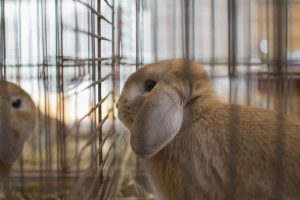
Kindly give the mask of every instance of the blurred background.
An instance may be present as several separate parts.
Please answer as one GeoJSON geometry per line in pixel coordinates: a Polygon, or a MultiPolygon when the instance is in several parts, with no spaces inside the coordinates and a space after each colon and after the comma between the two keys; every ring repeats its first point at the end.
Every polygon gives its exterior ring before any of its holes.
{"type": "Polygon", "coordinates": [[[115,104],[128,76],[144,64],[171,58],[189,58],[203,64],[212,79],[216,91],[222,101],[270,109],[293,115],[300,116],[300,0],[294,0],[141,0],[0,0],[0,78],[17,83],[31,95],[39,109],[39,122],[35,132],[24,148],[23,155],[15,165],[11,178],[13,188],[19,199],[124,199],[130,197],[141,199],[154,198],[137,183],[141,183],[147,186],[145,176],[139,161],[130,151],[127,131],[117,120],[115,104]]]}

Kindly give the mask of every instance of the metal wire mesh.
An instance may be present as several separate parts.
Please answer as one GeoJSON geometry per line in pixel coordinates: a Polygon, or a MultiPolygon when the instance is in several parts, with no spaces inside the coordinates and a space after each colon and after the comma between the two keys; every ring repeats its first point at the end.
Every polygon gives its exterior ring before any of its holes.
{"type": "MultiPolygon", "coordinates": [[[[185,1],[181,0],[160,2],[144,0],[145,1],[136,1],[136,5],[141,4],[140,18],[136,18],[141,27],[138,32],[140,40],[136,40],[136,46],[141,46],[142,50],[138,52],[143,63],[149,63],[154,61],[179,57],[187,57],[202,63],[215,81],[227,79],[226,88],[222,93],[217,86],[216,90],[225,101],[266,107],[279,110],[279,105],[275,99],[270,99],[272,94],[263,91],[257,85],[265,85],[264,81],[271,82],[280,77],[290,83],[299,78],[299,30],[298,26],[299,20],[298,10],[300,5],[298,1],[278,1],[272,0],[256,1],[214,0],[210,1],[202,0],[185,1]],[[239,86],[235,86],[230,79],[242,81],[239,86]],[[257,97],[262,98],[257,101],[257,97]]],[[[298,91],[292,91],[285,86],[285,94],[279,95],[287,100],[298,91]]],[[[288,102],[281,102],[285,112],[294,113],[295,109],[291,109],[292,104],[288,102]]],[[[293,104],[293,108],[297,105],[293,104]]]]}
{"type": "Polygon", "coordinates": [[[0,9],[1,25],[0,62],[1,78],[17,83],[31,94],[39,109],[39,121],[37,130],[29,142],[25,145],[22,158],[15,164],[11,178],[14,189],[19,192],[18,197],[33,198],[41,199],[56,196],[63,199],[67,198],[76,199],[107,199],[114,189],[113,183],[116,179],[120,158],[117,154],[118,150],[119,135],[115,129],[115,114],[114,105],[117,85],[115,78],[118,72],[115,57],[114,18],[115,0],[49,0],[7,1],[1,0],[0,9]]]}
{"type": "MultiPolygon", "coordinates": [[[[211,76],[216,90],[222,101],[279,110],[277,147],[278,163],[281,161],[283,137],[281,119],[284,113],[300,115],[299,93],[300,35],[299,16],[300,2],[295,0],[188,0],[126,0],[122,1],[106,0],[20,0],[10,1],[0,0],[0,78],[17,83],[32,95],[39,108],[39,125],[35,134],[24,148],[23,157],[16,163],[12,176],[13,186],[22,196],[38,197],[55,195],[62,198],[66,197],[86,199],[107,199],[113,193],[122,155],[121,136],[116,133],[114,104],[119,90],[128,76],[143,64],[165,59],[180,57],[190,58],[203,64],[211,76]]],[[[143,171],[137,159],[133,170],[139,182],[145,182],[143,171]]],[[[281,168],[279,164],[274,191],[280,193],[281,168]]],[[[231,197],[234,198],[234,157],[232,157],[231,171],[233,184],[231,197]]],[[[231,122],[238,121],[237,112],[233,109],[231,122]]],[[[237,133],[232,131],[232,143],[237,133]]],[[[237,151],[233,144],[231,152],[237,151]]]]}
{"type": "MultiPolygon", "coordinates": [[[[278,111],[277,145],[276,151],[278,167],[273,189],[276,197],[282,188],[282,157],[284,145],[284,133],[282,127],[282,118],[284,113],[300,116],[299,91],[300,51],[299,12],[300,6],[299,1],[289,0],[278,1],[274,0],[244,0],[240,1],[234,0],[167,0],[163,1],[153,0],[133,0],[123,3],[122,12],[128,7],[129,2],[135,7],[136,30],[131,32],[136,35],[135,44],[136,50],[136,63],[132,63],[139,67],[145,64],[160,60],[175,58],[188,58],[202,63],[211,77],[218,95],[223,102],[235,103],[276,110],[278,111]]],[[[235,176],[235,158],[232,156],[230,170],[232,186],[230,197],[234,198],[235,176]]],[[[232,110],[230,122],[231,120],[233,127],[238,125],[238,110],[232,110]]],[[[231,137],[231,153],[239,150],[234,146],[237,132],[233,129],[231,137]]],[[[129,52],[131,41],[127,38],[123,45],[123,55],[129,52]]],[[[129,25],[124,21],[122,28],[127,29],[129,25]]],[[[138,164],[137,170],[139,178],[140,168],[138,164]]]]}

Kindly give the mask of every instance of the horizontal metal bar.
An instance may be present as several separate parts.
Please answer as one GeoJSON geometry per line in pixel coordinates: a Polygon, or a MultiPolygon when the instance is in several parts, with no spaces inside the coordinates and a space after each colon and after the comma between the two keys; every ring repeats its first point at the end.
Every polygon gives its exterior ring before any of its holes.
{"type": "Polygon", "coordinates": [[[65,56],[56,56],[63,61],[67,61],[82,62],[91,62],[96,61],[96,62],[98,61],[99,62],[107,60],[109,60],[113,59],[112,57],[96,58],[76,58],[65,56]]]}
{"type": "Polygon", "coordinates": [[[113,75],[111,73],[106,76],[97,81],[94,82],[88,86],[84,88],[78,92],[75,93],[77,94],[85,90],[97,85],[98,84],[102,83],[103,82],[109,78],[109,77],[113,75]]]}
{"type": "Polygon", "coordinates": [[[110,21],[105,17],[102,15],[101,14],[101,19],[102,19],[108,23],[108,24],[113,25],[111,21],[110,21]]]}
{"type": "MultiPolygon", "coordinates": [[[[56,67],[57,65],[56,63],[48,64],[42,64],[36,63],[38,64],[27,64],[19,65],[19,67],[56,67]]],[[[63,66],[68,67],[84,66],[86,64],[63,64],[63,66]]],[[[17,66],[15,65],[6,65],[7,68],[14,68],[17,66]]]]}
{"type": "Polygon", "coordinates": [[[109,79],[110,76],[112,76],[112,74],[108,74],[108,75],[104,77],[99,80],[94,82],[88,86],[84,88],[79,91],[76,91],[70,94],[66,94],[65,97],[65,99],[72,97],[73,95],[77,95],[84,91],[85,90],[90,88],[96,85],[102,83],[100,82],[104,82],[104,81],[109,79]]]}
{"type": "MultiPolygon", "coordinates": [[[[113,125],[108,132],[108,133],[103,139],[97,151],[92,160],[97,160],[97,158],[103,147],[105,143],[109,138],[113,138],[116,137],[115,139],[119,138],[115,136],[117,136],[119,135],[114,132],[113,131],[113,125]]],[[[112,141],[111,147],[115,142],[116,141],[112,139],[113,143],[112,141]]],[[[109,152],[108,150],[107,155],[109,152]]],[[[100,164],[99,168],[101,166],[100,164]]],[[[92,165],[92,162],[91,163],[92,165]]]]}
{"type": "Polygon", "coordinates": [[[94,9],[93,7],[86,3],[80,0],[77,0],[77,2],[85,6],[89,9],[95,14],[102,19],[108,23],[112,25],[112,22],[111,22],[99,12],[94,9]]]}
{"type": "Polygon", "coordinates": [[[87,31],[76,28],[75,27],[74,31],[78,31],[77,32],[86,34],[96,38],[100,40],[103,40],[111,42],[112,40],[107,38],[100,35],[98,35],[94,33],[87,31]]]}
{"type": "MultiPolygon", "coordinates": [[[[95,130],[91,136],[91,137],[88,141],[81,149],[78,155],[79,159],[80,158],[82,154],[85,149],[86,148],[93,142],[96,137],[97,135],[98,137],[98,132],[103,125],[106,120],[107,120],[109,115],[109,113],[102,121],[99,125],[95,130]]],[[[95,155],[95,160],[96,158],[97,157],[99,153],[99,149],[100,147],[102,148],[105,143],[107,139],[114,135],[113,131],[113,127],[112,126],[109,130],[107,135],[103,138],[101,144],[100,142],[99,147],[95,155]]],[[[110,113],[112,111],[108,112],[110,113]]]]}
{"type": "MultiPolygon", "coordinates": [[[[261,66],[265,67],[265,65],[271,65],[271,63],[275,63],[270,61],[271,62],[264,62],[260,63],[254,62],[237,62],[234,64],[238,65],[242,65],[261,66]]],[[[222,66],[226,67],[228,66],[228,62],[224,61],[216,62],[203,62],[197,61],[201,64],[208,65],[217,65],[217,67],[221,67],[222,66]]],[[[30,63],[26,63],[28,64],[22,64],[18,66],[23,67],[24,67],[47,66],[51,66],[55,67],[57,64],[55,63],[51,64],[35,63],[37,64],[30,63]]],[[[287,70],[291,69],[289,67],[293,67],[298,66],[300,67],[300,60],[295,60],[291,61],[288,61],[286,64],[289,66],[287,70]]],[[[101,61],[110,60],[114,58],[108,57],[106,58],[102,58],[102,60],[97,58],[93,59],[89,59],[77,58],[79,62],[80,61],[101,61]]],[[[126,65],[130,66],[134,65],[135,67],[136,63],[134,62],[130,62],[124,61],[124,57],[121,57],[121,61],[120,64],[122,65],[126,65]]],[[[64,61],[76,61],[76,58],[66,57],[65,57],[64,61]]],[[[86,64],[75,64],[77,65],[69,64],[64,64],[64,66],[81,66],[86,64]]],[[[16,67],[16,65],[8,64],[4,65],[7,67],[16,67]]],[[[62,58],[62,56],[58,56],[58,58],[62,58]]]]}
{"type": "MultiPolygon", "coordinates": [[[[77,157],[76,166],[79,166],[80,162],[80,159],[83,153],[85,148],[89,146],[95,138],[96,137],[98,136],[98,132],[108,118],[109,114],[112,113],[113,109],[112,110],[111,108],[106,117],[103,118],[103,119],[91,136],[91,137],[88,141],[80,151],[77,157]]],[[[85,182],[84,181],[88,175],[92,174],[93,178],[95,175],[93,174],[92,173],[92,169],[93,161],[97,159],[98,155],[94,155],[94,157],[89,161],[91,161],[88,168],[84,171],[85,172],[79,175],[80,179],[81,180],[77,181],[77,186],[76,186],[74,191],[76,191],[79,189],[80,189],[81,184],[85,182]]],[[[105,141],[112,136],[113,136],[117,135],[113,133],[113,125],[108,132],[108,133],[106,136],[103,140],[105,141]]],[[[98,177],[100,173],[97,170],[98,175],[98,177]]],[[[107,158],[109,155],[110,154],[107,154],[107,158]]],[[[115,141],[114,139],[113,141],[115,141]]],[[[114,145],[114,142],[113,143],[114,145]]]]}
{"type": "Polygon", "coordinates": [[[87,117],[93,112],[100,106],[101,106],[102,102],[103,104],[105,100],[112,94],[113,94],[113,91],[110,92],[94,106],[93,106],[89,112],[82,117],[76,122],[75,123],[72,129],[70,130],[73,130],[87,117]]]}
{"type": "Polygon", "coordinates": [[[257,72],[256,75],[259,76],[265,75],[270,76],[278,77],[287,76],[300,76],[300,72],[281,72],[283,73],[275,72],[257,72]]]}
{"type": "MultiPolygon", "coordinates": [[[[300,75],[300,72],[287,72],[286,74],[284,73],[276,73],[278,74],[271,72],[252,72],[250,73],[244,72],[242,73],[236,73],[236,77],[239,78],[237,77],[247,76],[247,78],[256,79],[262,76],[277,77],[287,77],[293,79],[298,79],[300,75]]],[[[210,78],[230,78],[230,75],[226,74],[219,74],[221,75],[215,74],[210,74],[210,78]]],[[[233,78],[232,76],[231,78],[233,78]]]]}
{"type": "MultiPolygon", "coordinates": [[[[102,183],[99,189],[98,196],[99,197],[100,197],[103,195],[105,183],[106,183],[111,174],[109,173],[113,170],[110,170],[113,168],[114,170],[112,171],[115,171],[116,167],[116,165],[114,165],[114,162],[116,162],[116,158],[114,155],[112,162],[111,160],[110,166],[114,166],[115,167],[109,167],[108,171],[104,177],[103,178],[103,185],[102,183]]],[[[109,185],[108,183],[107,188],[110,188],[110,184],[109,185]]],[[[102,196],[105,197],[106,195],[102,196]]],[[[102,198],[105,199],[107,198],[102,198]]]]}
{"type": "MultiPolygon", "coordinates": [[[[100,143],[97,151],[95,155],[94,155],[95,157],[94,158],[95,160],[101,151],[105,143],[108,139],[114,137],[112,136],[116,137],[111,144],[111,146],[113,146],[119,136],[119,134],[115,134],[117,133],[113,132],[114,128],[113,130],[113,125],[112,125],[107,135],[103,138],[101,143],[100,143]]],[[[108,152],[107,153],[108,155],[108,152]]]]}
{"type": "Polygon", "coordinates": [[[70,30],[81,33],[88,35],[89,35],[98,39],[101,40],[112,42],[112,40],[103,36],[99,35],[96,34],[91,32],[80,29],[76,27],[76,28],[71,27],[69,26],[63,25],[63,28],[67,30],[70,30]]]}
{"type": "MultiPolygon", "coordinates": [[[[272,61],[254,62],[245,62],[241,61],[243,62],[234,62],[235,65],[242,65],[248,66],[246,65],[257,66],[274,65],[277,63],[272,61]]],[[[213,62],[207,61],[196,61],[199,63],[203,65],[217,65],[217,67],[228,67],[228,61],[224,61],[226,60],[222,61],[217,61],[213,62]]],[[[290,66],[288,67],[295,66],[300,66],[300,60],[294,61],[296,60],[292,60],[284,63],[283,64],[290,66]]],[[[119,63],[122,65],[130,65],[128,66],[134,65],[135,67],[136,63],[134,61],[132,62],[124,61],[124,57],[121,57],[119,63]]],[[[143,63],[139,63],[137,64],[141,64],[143,63]]]]}
{"type": "MultiPolygon", "coordinates": [[[[95,177],[90,187],[90,190],[88,191],[85,199],[88,199],[90,196],[96,184],[97,180],[97,179],[100,175],[103,170],[103,168],[107,161],[110,155],[114,155],[112,154],[110,154],[111,149],[112,151],[113,143],[109,148],[106,155],[102,161],[94,177],[95,177]]],[[[100,189],[103,185],[103,182],[102,185],[101,184],[100,189]]],[[[115,140],[112,142],[115,143],[115,140]]],[[[114,158],[113,159],[114,161],[114,158]]]]}
{"type": "Polygon", "coordinates": [[[116,133],[111,132],[113,133],[106,135],[106,136],[99,145],[99,146],[96,152],[95,156],[99,155],[107,139],[114,135],[116,133]]]}
{"type": "MultiPolygon", "coordinates": [[[[107,114],[97,126],[93,132],[92,133],[90,137],[83,147],[81,149],[79,153],[78,154],[78,159],[77,163],[80,162],[81,155],[82,155],[84,151],[94,140],[98,135],[98,133],[100,129],[108,118],[111,113],[112,113],[113,109],[111,108],[108,112],[107,114]]],[[[108,131],[108,136],[109,134],[112,130],[112,128],[108,131]]]]}

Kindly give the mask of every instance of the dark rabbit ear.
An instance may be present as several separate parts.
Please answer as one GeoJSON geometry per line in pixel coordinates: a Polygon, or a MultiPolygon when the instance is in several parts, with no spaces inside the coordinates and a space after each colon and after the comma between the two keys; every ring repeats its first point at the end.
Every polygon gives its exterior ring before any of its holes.
{"type": "Polygon", "coordinates": [[[181,93],[181,91],[188,91],[183,88],[184,85],[174,77],[170,77],[159,82],[153,90],[149,93],[137,114],[130,131],[131,131],[131,145],[134,151],[139,155],[143,157],[151,157],[159,151],[169,143],[176,135],[180,130],[183,118],[184,94],[181,93]]]}

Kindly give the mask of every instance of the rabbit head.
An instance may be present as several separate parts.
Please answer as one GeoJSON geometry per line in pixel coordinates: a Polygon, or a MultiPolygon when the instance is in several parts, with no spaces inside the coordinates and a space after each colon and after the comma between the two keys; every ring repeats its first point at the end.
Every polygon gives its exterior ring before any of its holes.
{"type": "Polygon", "coordinates": [[[0,160],[5,163],[11,163],[15,161],[19,156],[22,150],[24,142],[25,142],[33,131],[35,127],[36,121],[36,109],[34,104],[32,100],[28,94],[18,86],[12,83],[5,81],[1,80],[0,83],[0,160]]]}
{"type": "Polygon", "coordinates": [[[174,138],[181,128],[183,121],[184,110],[189,103],[197,99],[206,99],[213,96],[213,92],[212,85],[208,76],[200,65],[194,62],[182,59],[176,59],[174,60],[169,60],[147,65],[140,69],[130,76],[126,82],[117,105],[119,118],[131,132],[130,142],[134,152],[143,157],[150,157],[154,155],[167,145],[174,138]]]}

